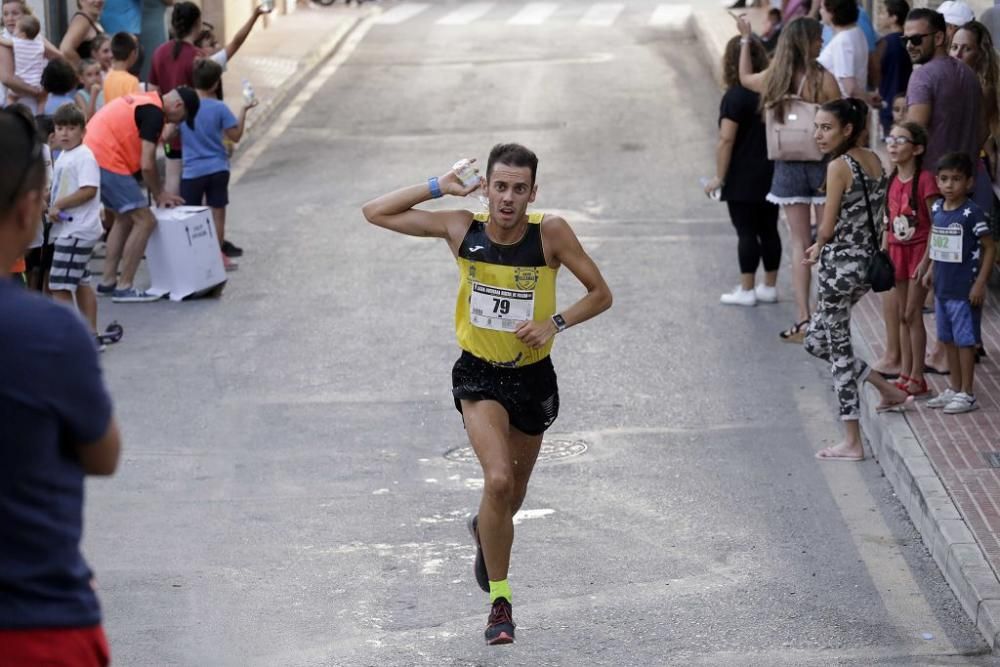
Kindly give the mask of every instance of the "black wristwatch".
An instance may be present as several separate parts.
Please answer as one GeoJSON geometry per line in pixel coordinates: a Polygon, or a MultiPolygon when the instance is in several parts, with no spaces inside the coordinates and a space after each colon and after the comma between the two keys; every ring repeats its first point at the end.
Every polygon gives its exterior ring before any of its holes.
{"type": "Polygon", "coordinates": [[[557,332],[561,332],[567,329],[568,327],[567,323],[562,315],[557,313],[550,318],[557,328],[557,332]]]}

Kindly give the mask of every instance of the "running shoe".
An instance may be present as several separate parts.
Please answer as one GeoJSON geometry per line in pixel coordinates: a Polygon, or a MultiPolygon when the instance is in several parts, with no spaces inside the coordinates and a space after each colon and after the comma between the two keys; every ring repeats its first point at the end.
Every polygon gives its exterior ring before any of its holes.
{"type": "Polygon", "coordinates": [[[474,566],[474,575],[477,583],[484,592],[490,592],[489,580],[482,549],[478,534],[478,515],[474,515],[469,520],[467,525],[469,531],[473,538],[476,549],[476,556],[474,566]]]}
{"type": "Polygon", "coordinates": [[[757,284],[754,289],[756,299],[758,303],[774,303],[778,302],[778,296],[776,287],[769,286],[762,284],[757,284]]]}
{"type": "Polygon", "coordinates": [[[231,258],[237,258],[243,256],[243,249],[227,240],[223,242],[221,247],[223,254],[231,258]]]}
{"type": "Polygon", "coordinates": [[[952,389],[948,388],[942,391],[934,398],[927,401],[925,405],[930,408],[937,409],[946,407],[954,398],[957,394],[952,389]]]}
{"type": "Polygon", "coordinates": [[[149,293],[144,290],[141,291],[134,287],[124,289],[116,289],[112,296],[112,301],[118,303],[144,303],[156,301],[160,299],[162,295],[154,295],[149,293]]]}
{"type": "Polygon", "coordinates": [[[973,411],[979,408],[974,396],[963,392],[958,392],[953,397],[951,401],[943,408],[943,412],[947,414],[959,414],[973,411]]]}
{"type": "Polygon", "coordinates": [[[514,633],[515,625],[512,619],[512,605],[504,598],[497,598],[493,603],[485,632],[486,645],[512,644],[515,638],[514,633]]]}
{"type": "Polygon", "coordinates": [[[720,303],[727,305],[734,305],[751,307],[756,305],[757,301],[756,295],[754,289],[745,290],[738,285],[733,291],[723,294],[720,298],[720,303]]]}
{"type": "Polygon", "coordinates": [[[106,285],[102,283],[98,283],[96,287],[96,291],[97,295],[102,296],[112,296],[117,288],[117,283],[113,283],[109,285],[106,285]]]}

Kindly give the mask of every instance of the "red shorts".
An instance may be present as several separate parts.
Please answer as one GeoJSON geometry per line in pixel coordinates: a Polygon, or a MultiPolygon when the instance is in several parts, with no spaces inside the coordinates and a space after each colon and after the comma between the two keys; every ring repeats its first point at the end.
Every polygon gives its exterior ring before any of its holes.
{"type": "Polygon", "coordinates": [[[0,664],[6,667],[106,667],[111,663],[107,641],[101,625],[91,627],[17,630],[0,630],[0,664]]]}
{"type": "Polygon", "coordinates": [[[889,243],[888,248],[888,253],[895,269],[895,278],[897,282],[912,280],[916,278],[917,269],[924,256],[927,246],[927,240],[910,244],[889,243]]]}

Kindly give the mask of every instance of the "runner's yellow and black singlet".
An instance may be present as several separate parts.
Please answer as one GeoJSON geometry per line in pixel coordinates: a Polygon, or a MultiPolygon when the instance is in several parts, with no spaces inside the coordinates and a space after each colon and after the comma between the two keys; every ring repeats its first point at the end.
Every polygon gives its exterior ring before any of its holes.
{"type": "Polygon", "coordinates": [[[556,313],[555,281],[558,270],[547,266],[542,246],[541,225],[543,213],[529,214],[527,229],[521,240],[511,245],[496,244],[487,236],[488,213],[476,214],[462,242],[456,259],[460,272],[460,283],[457,300],[455,322],[457,339],[461,348],[478,358],[498,366],[521,367],[541,361],[549,355],[553,342],[552,338],[542,348],[532,349],[519,340],[513,332],[521,322],[527,320],[546,321],[556,313]]]}

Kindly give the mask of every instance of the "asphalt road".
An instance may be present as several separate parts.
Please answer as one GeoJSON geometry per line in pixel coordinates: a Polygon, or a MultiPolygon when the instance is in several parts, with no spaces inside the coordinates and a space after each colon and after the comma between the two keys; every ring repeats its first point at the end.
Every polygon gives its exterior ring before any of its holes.
{"type": "MultiPolygon", "coordinates": [[[[794,314],[790,301],[751,309],[721,308],[717,296],[736,282],[735,236],[722,209],[699,193],[697,176],[710,174],[718,93],[690,35],[641,20],[655,4],[635,2],[612,27],[579,24],[588,3],[566,6],[539,26],[514,26],[499,9],[461,26],[438,24],[445,2],[399,23],[376,24],[323,75],[318,89],[281,131],[261,140],[232,192],[231,237],[248,250],[221,300],[122,306],[102,302],[102,318],[123,321],[127,338],[103,356],[126,439],[119,475],[89,484],[85,552],[95,569],[116,665],[996,665],[953,596],[874,462],[819,465],[811,454],[838,438],[828,372],[797,347],[779,343],[776,334],[794,314]],[[615,307],[601,318],[559,336],[553,353],[563,401],[517,527],[511,574],[518,644],[487,649],[481,640],[489,602],[475,586],[464,517],[477,506],[481,479],[450,396],[456,269],[444,242],[391,235],[364,223],[359,206],[371,196],[439,174],[460,156],[484,158],[499,141],[523,141],[540,155],[538,210],[562,211],[600,265],[615,293],[615,307]]],[[[558,296],[565,305],[583,292],[565,271],[558,296]]],[[[473,200],[439,205],[476,207],[473,200]]]]}

